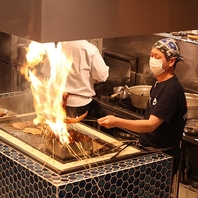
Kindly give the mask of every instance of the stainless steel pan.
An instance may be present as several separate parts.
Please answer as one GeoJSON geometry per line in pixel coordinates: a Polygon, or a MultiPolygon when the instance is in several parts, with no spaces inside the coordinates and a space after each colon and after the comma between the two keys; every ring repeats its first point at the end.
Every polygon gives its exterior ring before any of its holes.
{"type": "Polygon", "coordinates": [[[114,87],[113,89],[114,95],[113,93],[110,97],[113,99],[114,98],[122,99],[125,99],[129,97],[128,91],[126,90],[125,86],[116,86],[118,87],[114,87]]]}

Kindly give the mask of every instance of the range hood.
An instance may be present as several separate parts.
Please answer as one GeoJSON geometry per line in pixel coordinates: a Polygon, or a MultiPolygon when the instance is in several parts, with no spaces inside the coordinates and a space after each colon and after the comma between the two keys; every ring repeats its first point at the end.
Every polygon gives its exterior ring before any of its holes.
{"type": "Polygon", "coordinates": [[[197,0],[186,1],[176,0],[162,0],[164,1],[154,0],[150,1],[146,0],[95,0],[24,0],[1,0],[0,13],[0,31],[3,32],[43,43],[46,42],[56,42],[60,41],[81,39],[121,37],[154,33],[187,30],[198,29],[198,25],[197,0]]]}

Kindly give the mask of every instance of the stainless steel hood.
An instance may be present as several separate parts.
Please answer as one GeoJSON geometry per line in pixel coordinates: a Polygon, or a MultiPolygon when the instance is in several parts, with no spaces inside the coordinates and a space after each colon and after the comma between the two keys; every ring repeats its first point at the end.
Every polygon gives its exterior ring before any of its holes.
{"type": "Polygon", "coordinates": [[[37,41],[42,43],[54,41],[55,42],[69,40],[99,38],[106,38],[119,37],[165,32],[198,29],[198,23],[197,0],[186,1],[176,0],[163,0],[165,1],[154,0],[150,1],[146,0],[89,0],[0,0],[0,31],[13,35],[37,41]]]}

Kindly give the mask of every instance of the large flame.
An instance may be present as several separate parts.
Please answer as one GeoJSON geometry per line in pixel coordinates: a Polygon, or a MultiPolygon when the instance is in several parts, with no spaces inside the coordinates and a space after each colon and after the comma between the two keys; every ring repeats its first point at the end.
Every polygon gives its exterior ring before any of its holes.
{"type": "Polygon", "coordinates": [[[28,63],[21,68],[21,72],[26,78],[30,83],[31,90],[34,98],[34,106],[37,116],[34,120],[34,123],[37,124],[45,122],[51,129],[55,135],[59,137],[59,141],[64,144],[65,143],[69,143],[69,134],[67,131],[67,126],[64,121],[66,114],[65,110],[62,105],[62,98],[65,86],[66,79],[71,68],[71,60],[69,60],[63,52],[60,44],[58,43],[56,47],[54,43],[47,43],[43,44],[32,41],[29,46],[28,51],[26,57],[28,63]],[[46,64],[46,61],[50,70],[50,74],[48,78],[42,77],[37,76],[36,65],[41,63],[46,64]]]}

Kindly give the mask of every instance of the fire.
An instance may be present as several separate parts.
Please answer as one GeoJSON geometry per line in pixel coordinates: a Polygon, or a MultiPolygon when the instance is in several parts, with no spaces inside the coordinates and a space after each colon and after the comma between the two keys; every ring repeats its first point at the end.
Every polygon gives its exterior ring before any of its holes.
{"type": "Polygon", "coordinates": [[[34,123],[37,124],[45,122],[51,129],[55,135],[59,137],[59,141],[64,144],[65,143],[69,143],[69,134],[67,131],[67,126],[64,120],[66,116],[65,110],[62,106],[62,97],[65,90],[65,85],[66,79],[71,68],[71,61],[64,53],[59,42],[56,47],[54,43],[47,43],[43,44],[32,41],[29,46],[28,51],[26,57],[28,63],[21,68],[21,72],[26,78],[30,82],[30,86],[34,99],[34,106],[37,116],[34,120],[34,123]],[[36,66],[42,63],[45,67],[49,66],[49,70],[50,72],[48,77],[41,77],[37,75],[37,71],[36,66]]]}

